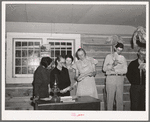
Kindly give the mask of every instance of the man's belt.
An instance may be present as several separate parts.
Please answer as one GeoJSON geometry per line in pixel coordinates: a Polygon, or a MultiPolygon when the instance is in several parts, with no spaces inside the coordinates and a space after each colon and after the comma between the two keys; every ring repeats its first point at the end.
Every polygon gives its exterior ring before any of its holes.
{"type": "Polygon", "coordinates": [[[125,76],[125,74],[107,74],[107,76],[125,76]]]}

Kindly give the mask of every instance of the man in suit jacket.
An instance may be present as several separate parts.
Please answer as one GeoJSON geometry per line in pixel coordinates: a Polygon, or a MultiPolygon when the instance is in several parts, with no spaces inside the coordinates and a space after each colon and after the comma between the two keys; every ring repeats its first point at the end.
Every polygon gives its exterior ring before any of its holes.
{"type": "Polygon", "coordinates": [[[128,71],[126,75],[128,79],[131,84],[130,92],[131,104],[131,110],[136,111],[144,111],[145,109],[145,86],[146,72],[145,67],[146,69],[146,59],[145,61],[146,53],[145,48],[141,48],[140,50],[139,48],[138,54],[138,58],[135,60],[130,62],[129,66],[128,67],[128,71]]]}

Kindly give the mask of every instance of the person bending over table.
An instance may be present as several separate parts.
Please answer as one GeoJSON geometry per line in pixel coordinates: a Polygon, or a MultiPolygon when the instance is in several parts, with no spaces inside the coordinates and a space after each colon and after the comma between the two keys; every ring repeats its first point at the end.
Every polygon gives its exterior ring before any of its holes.
{"type": "Polygon", "coordinates": [[[40,64],[36,70],[35,69],[34,75],[34,79],[32,83],[33,87],[33,101],[34,103],[36,99],[37,100],[40,98],[44,98],[49,97],[50,85],[49,86],[50,82],[50,74],[51,68],[50,70],[52,63],[52,59],[49,57],[43,57],[41,60],[40,64]]]}

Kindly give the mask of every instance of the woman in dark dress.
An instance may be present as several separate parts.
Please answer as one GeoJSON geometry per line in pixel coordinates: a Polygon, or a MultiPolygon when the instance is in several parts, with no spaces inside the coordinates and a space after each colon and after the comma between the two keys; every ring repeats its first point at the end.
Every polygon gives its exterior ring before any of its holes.
{"type": "MultiPolygon", "coordinates": [[[[58,96],[70,96],[70,91],[71,87],[69,86],[71,85],[68,69],[64,67],[65,63],[65,59],[61,56],[58,56],[55,61],[55,68],[51,71],[50,78],[50,87],[53,88],[54,83],[56,79],[55,75],[56,77],[57,75],[58,82],[57,80],[58,84],[58,88],[60,89],[60,92],[58,92],[58,96]]],[[[53,93],[50,94],[53,95],[53,93]]]]}
{"type": "Polygon", "coordinates": [[[40,66],[35,70],[34,75],[34,79],[32,84],[33,86],[33,99],[34,97],[33,101],[38,99],[40,98],[44,98],[49,97],[49,92],[50,86],[49,88],[50,80],[50,70],[51,72],[50,68],[52,63],[52,59],[49,57],[44,57],[41,59],[40,66]]]}
{"type": "Polygon", "coordinates": [[[72,67],[72,64],[73,60],[74,60],[72,55],[66,55],[65,58],[66,61],[65,65],[68,70],[71,82],[71,86],[72,88],[70,92],[71,96],[76,96],[76,87],[77,83],[75,79],[74,80],[75,76],[75,71],[72,67]]]}

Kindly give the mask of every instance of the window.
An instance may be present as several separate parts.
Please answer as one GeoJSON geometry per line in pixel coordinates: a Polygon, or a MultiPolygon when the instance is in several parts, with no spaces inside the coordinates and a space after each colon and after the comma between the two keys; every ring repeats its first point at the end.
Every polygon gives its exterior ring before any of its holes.
{"type": "Polygon", "coordinates": [[[74,54],[74,50],[72,49],[74,49],[74,45],[73,40],[52,40],[48,39],[49,45],[50,43],[51,51],[51,58],[54,59],[59,55],[66,56],[64,55],[69,54],[73,55],[74,54]]]}
{"type": "Polygon", "coordinates": [[[22,75],[22,76],[26,75],[33,74],[33,73],[39,64],[40,60],[40,48],[41,40],[35,39],[14,39],[14,76],[18,76],[22,75]]]}
{"type": "Polygon", "coordinates": [[[59,54],[62,55],[70,54],[74,55],[74,54],[79,47],[81,47],[80,38],[80,34],[69,34],[41,33],[24,33],[8,32],[6,42],[7,40],[6,59],[6,83],[32,83],[33,79],[33,74],[36,68],[39,66],[41,57],[45,56],[49,56],[53,59],[55,59],[59,54]],[[50,50],[45,50],[45,47],[42,49],[44,50],[41,49],[42,45],[46,47],[47,45],[50,50]]]}
{"type": "MultiPolygon", "coordinates": [[[[42,55],[43,55],[41,51],[41,39],[14,39],[14,72],[13,76],[16,77],[29,77],[27,76],[31,77],[38,66],[39,66],[42,55]]],[[[73,55],[74,51],[73,49],[74,45],[73,40],[55,40],[47,39],[50,46],[50,57],[54,60],[59,55],[66,56],[64,55],[69,54],[73,55]]],[[[43,52],[46,53],[48,52],[43,52]]]]}

